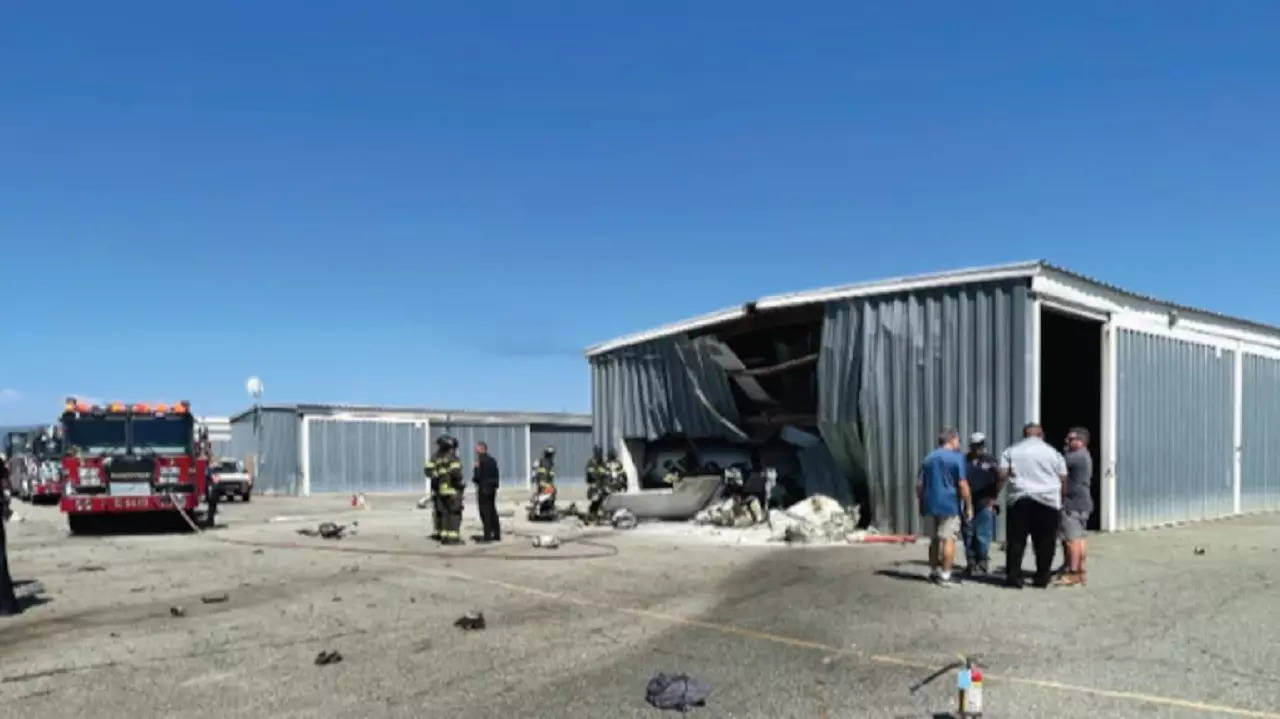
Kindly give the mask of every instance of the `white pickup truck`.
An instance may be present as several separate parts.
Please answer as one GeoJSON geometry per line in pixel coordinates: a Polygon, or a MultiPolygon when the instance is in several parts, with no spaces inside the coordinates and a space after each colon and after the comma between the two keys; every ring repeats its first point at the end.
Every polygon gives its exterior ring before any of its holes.
{"type": "Polygon", "coordinates": [[[210,466],[210,473],[213,485],[220,499],[229,499],[237,497],[246,502],[250,501],[253,483],[252,475],[245,471],[244,462],[234,459],[223,458],[210,466]]]}

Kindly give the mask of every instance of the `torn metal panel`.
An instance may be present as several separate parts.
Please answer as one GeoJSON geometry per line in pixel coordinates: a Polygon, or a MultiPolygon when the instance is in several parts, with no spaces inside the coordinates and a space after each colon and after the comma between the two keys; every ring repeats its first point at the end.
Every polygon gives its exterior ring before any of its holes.
{"type": "Polygon", "coordinates": [[[697,343],[706,348],[707,356],[725,370],[732,380],[752,402],[765,405],[776,405],[777,403],[748,371],[747,367],[728,345],[715,339],[705,337],[697,339],[697,343]]]}
{"type": "Polygon", "coordinates": [[[983,430],[994,449],[1006,447],[1020,434],[1021,425],[1029,419],[1032,357],[1030,350],[1031,310],[1026,279],[978,285],[960,285],[881,296],[859,297],[830,303],[824,323],[819,368],[819,429],[841,468],[866,476],[867,501],[876,527],[884,531],[917,532],[921,527],[914,487],[919,461],[933,446],[937,431],[951,425],[963,434],[983,430]]]}
{"type": "Polygon", "coordinates": [[[692,438],[720,438],[741,439],[746,437],[738,427],[740,420],[726,371],[710,358],[705,345],[682,338],[667,338],[592,358],[593,437],[596,444],[617,448],[624,439],[644,439],[653,441],[666,436],[679,435],[692,438]]]}

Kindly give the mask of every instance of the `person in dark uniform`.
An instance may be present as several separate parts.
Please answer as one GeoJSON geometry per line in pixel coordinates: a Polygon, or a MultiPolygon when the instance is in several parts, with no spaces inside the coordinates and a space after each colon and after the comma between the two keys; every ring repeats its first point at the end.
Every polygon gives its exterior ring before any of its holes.
{"type": "Polygon", "coordinates": [[[460,533],[465,485],[463,480],[462,465],[456,453],[458,443],[455,438],[445,435],[437,441],[442,444],[443,454],[438,454],[435,464],[436,492],[442,524],[439,541],[443,544],[458,544],[462,542],[460,533]]]}
{"type": "Polygon", "coordinates": [[[0,453],[0,616],[9,616],[21,613],[22,609],[16,597],[12,580],[8,569],[6,536],[4,525],[8,520],[10,513],[9,504],[11,493],[9,482],[9,475],[6,457],[0,453]]]}
{"type": "Polygon", "coordinates": [[[500,473],[496,461],[488,452],[486,442],[478,442],[476,446],[476,462],[473,474],[473,482],[477,485],[478,505],[480,517],[483,525],[483,542],[496,542],[501,541],[500,523],[496,508],[496,497],[499,485],[500,473]]]}
{"type": "Polygon", "coordinates": [[[998,460],[987,451],[987,441],[984,432],[975,432],[970,437],[969,450],[966,456],[966,472],[973,503],[973,518],[962,523],[962,535],[964,542],[967,566],[966,574],[972,576],[989,574],[989,549],[994,535],[997,509],[997,494],[999,469],[998,460]]]}

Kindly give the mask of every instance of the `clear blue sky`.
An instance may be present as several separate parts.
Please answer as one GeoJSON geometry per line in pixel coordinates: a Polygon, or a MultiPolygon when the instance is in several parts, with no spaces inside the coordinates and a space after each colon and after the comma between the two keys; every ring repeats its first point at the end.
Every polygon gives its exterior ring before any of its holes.
{"type": "Polygon", "coordinates": [[[1025,3],[773,3],[342,3],[150,3],[122,1],[12,4],[0,30],[0,212],[6,325],[0,343],[0,423],[50,419],[66,393],[134,400],[190,398],[202,413],[229,413],[245,406],[244,379],[261,374],[270,401],[331,401],[552,410],[589,408],[588,343],[769,293],[892,275],[1042,257],[1133,289],[1277,324],[1280,209],[1280,3],[1073,3],[1067,16],[1025,3]]]}

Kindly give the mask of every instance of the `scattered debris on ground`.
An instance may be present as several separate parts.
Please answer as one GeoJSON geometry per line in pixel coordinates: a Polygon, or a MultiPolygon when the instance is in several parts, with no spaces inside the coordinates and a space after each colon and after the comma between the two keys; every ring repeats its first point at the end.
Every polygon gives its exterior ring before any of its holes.
{"type": "Polygon", "coordinates": [[[105,566],[99,565],[84,565],[77,568],[76,572],[101,572],[106,570],[105,566]]]}
{"type": "Polygon", "coordinates": [[[219,593],[215,594],[205,595],[200,598],[203,604],[211,604],[227,602],[229,599],[229,594],[225,593],[219,593]]]}
{"type": "Polygon", "coordinates": [[[615,529],[624,530],[634,529],[639,523],[638,517],[630,509],[623,508],[614,511],[610,519],[611,524],[615,529]]]}
{"type": "Polygon", "coordinates": [[[483,613],[478,611],[472,611],[460,617],[454,622],[454,626],[470,631],[478,630],[482,630],[486,628],[486,622],[483,613]]]}
{"type": "Polygon", "coordinates": [[[313,537],[318,536],[325,539],[341,539],[344,533],[347,529],[345,525],[341,525],[331,522],[323,522],[315,529],[298,529],[297,533],[304,536],[313,537]]]}
{"type": "Polygon", "coordinates": [[[540,535],[533,538],[533,546],[537,548],[552,549],[557,549],[560,545],[560,539],[552,535],[540,535]]]}
{"type": "Polygon", "coordinates": [[[684,674],[669,675],[664,673],[659,673],[648,682],[646,693],[646,702],[659,709],[685,712],[695,707],[705,706],[711,689],[703,683],[684,674]]]}
{"type": "Polygon", "coordinates": [[[186,612],[184,608],[180,606],[171,606],[169,609],[171,616],[180,618],[186,616],[186,612]]]}
{"type": "Polygon", "coordinates": [[[343,661],[343,656],[335,650],[336,651],[323,651],[319,652],[314,661],[315,665],[322,666],[337,663],[343,661]]]}
{"type": "Polygon", "coordinates": [[[257,555],[265,554],[263,549],[256,549],[254,550],[253,550],[252,554],[257,555]]]}
{"type": "Polygon", "coordinates": [[[1193,551],[1196,556],[1202,556],[1206,554],[1206,549],[1203,547],[1196,547],[1193,551]]]}

